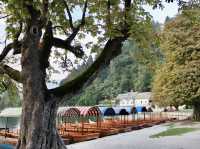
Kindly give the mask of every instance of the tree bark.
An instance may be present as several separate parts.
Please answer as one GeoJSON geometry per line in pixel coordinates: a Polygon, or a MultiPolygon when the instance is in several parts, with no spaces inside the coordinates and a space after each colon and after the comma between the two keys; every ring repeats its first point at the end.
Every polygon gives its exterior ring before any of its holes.
{"type": "Polygon", "coordinates": [[[39,45],[41,36],[41,30],[37,21],[30,23],[30,27],[28,27],[24,40],[24,44],[22,48],[22,59],[21,57],[22,72],[23,93],[22,112],[20,130],[20,135],[17,147],[17,149],[64,149],[66,148],[63,142],[59,136],[56,127],[56,116],[58,105],[57,98],[56,98],[48,92],[45,81],[46,73],[46,69],[43,62],[45,58],[42,53],[43,53],[45,49],[41,49],[39,45]]]}
{"type": "Polygon", "coordinates": [[[57,106],[54,101],[44,102],[32,101],[24,100],[23,107],[23,113],[21,118],[20,135],[19,141],[17,147],[17,149],[66,149],[66,148],[63,142],[58,134],[56,127],[56,116],[57,106]]]}
{"type": "Polygon", "coordinates": [[[199,102],[195,102],[193,105],[194,112],[193,113],[193,119],[197,121],[200,121],[200,100],[199,102]]]}

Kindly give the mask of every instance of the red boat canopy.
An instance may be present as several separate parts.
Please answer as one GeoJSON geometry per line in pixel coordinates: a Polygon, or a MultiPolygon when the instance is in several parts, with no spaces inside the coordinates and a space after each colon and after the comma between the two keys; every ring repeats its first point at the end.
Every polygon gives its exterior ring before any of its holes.
{"type": "Polygon", "coordinates": [[[76,117],[80,116],[80,112],[77,108],[71,107],[60,107],[62,108],[58,109],[58,114],[57,112],[58,116],[72,117],[76,117]]]}
{"type": "Polygon", "coordinates": [[[101,114],[101,110],[100,112],[99,108],[94,106],[95,107],[75,107],[80,111],[80,115],[83,116],[100,116],[101,114]]]}

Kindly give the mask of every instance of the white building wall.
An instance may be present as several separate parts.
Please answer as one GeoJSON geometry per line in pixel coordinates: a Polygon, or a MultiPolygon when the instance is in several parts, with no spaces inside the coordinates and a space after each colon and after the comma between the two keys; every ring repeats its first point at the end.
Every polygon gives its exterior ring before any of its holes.
{"type": "Polygon", "coordinates": [[[120,100],[119,105],[122,106],[133,106],[134,104],[134,100],[120,100]]]}
{"type": "Polygon", "coordinates": [[[149,99],[136,99],[135,102],[135,106],[145,106],[145,107],[149,106],[149,99]]]}

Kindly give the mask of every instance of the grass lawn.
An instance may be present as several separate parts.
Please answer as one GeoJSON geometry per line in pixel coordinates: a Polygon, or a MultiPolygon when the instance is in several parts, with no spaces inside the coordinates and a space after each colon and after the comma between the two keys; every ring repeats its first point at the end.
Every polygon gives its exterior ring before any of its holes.
{"type": "Polygon", "coordinates": [[[154,135],[150,136],[150,138],[157,138],[167,136],[175,136],[184,134],[190,132],[197,130],[199,129],[195,128],[187,128],[189,127],[183,128],[175,128],[171,127],[167,130],[154,135]]]}

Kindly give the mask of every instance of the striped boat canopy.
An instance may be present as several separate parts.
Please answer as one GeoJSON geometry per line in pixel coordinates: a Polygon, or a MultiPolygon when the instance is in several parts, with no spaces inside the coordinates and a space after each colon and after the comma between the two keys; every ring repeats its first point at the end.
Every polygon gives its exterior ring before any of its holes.
{"type": "Polygon", "coordinates": [[[107,116],[114,116],[116,114],[113,108],[111,107],[99,107],[100,110],[102,115],[107,116]]]}
{"type": "Polygon", "coordinates": [[[59,107],[58,110],[57,115],[59,116],[72,117],[76,117],[80,116],[80,112],[77,108],[73,107],[59,107]]]}
{"type": "Polygon", "coordinates": [[[83,116],[100,116],[101,114],[101,112],[99,108],[95,106],[93,107],[75,107],[80,111],[80,115],[83,116]]]}

